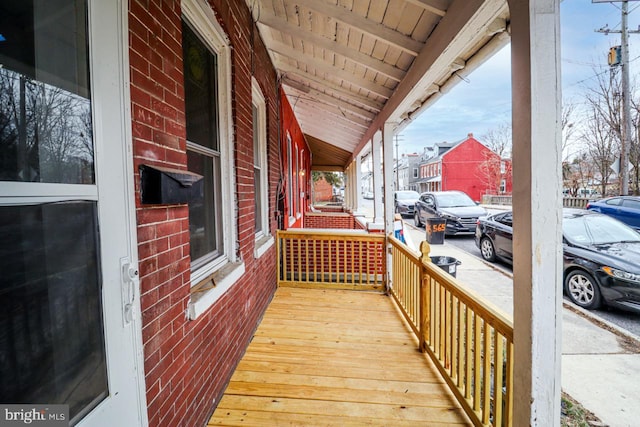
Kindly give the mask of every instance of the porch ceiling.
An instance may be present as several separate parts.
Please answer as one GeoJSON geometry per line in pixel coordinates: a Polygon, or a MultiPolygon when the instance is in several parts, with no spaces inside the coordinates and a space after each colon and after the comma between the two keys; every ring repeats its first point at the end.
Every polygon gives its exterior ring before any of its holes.
{"type": "MultiPolygon", "coordinates": [[[[322,141],[349,153],[351,158],[367,147],[367,143],[386,121],[398,123],[398,131],[407,125],[421,109],[426,108],[507,42],[509,16],[505,0],[246,0],[260,31],[303,132],[309,137],[308,141],[322,141]]],[[[329,158],[330,166],[342,170],[347,164],[342,157],[323,156],[326,144],[316,144],[322,151],[312,150],[314,159],[329,158]]]]}

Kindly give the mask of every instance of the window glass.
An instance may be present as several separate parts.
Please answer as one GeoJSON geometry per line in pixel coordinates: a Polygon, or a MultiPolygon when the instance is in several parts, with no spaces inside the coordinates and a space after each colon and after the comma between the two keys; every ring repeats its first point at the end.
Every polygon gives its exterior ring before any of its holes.
{"type": "Polygon", "coordinates": [[[94,153],[92,137],[92,116],[90,100],[86,23],[87,19],[85,2],[80,0],[27,0],[0,2],[0,29],[3,39],[0,43],[0,180],[78,184],[94,184],[94,153]]]}
{"type": "Polygon", "coordinates": [[[217,58],[215,53],[211,52],[202,41],[187,24],[183,22],[183,51],[185,90],[186,123],[187,139],[196,144],[215,150],[219,150],[218,131],[218,105],[217,58]]]}
{"type": "Polygon", "coordinates": [[[69,404],[71,418],[78,417],[87,412],[108,395],[102,316],[95,314],[102,312],[98,246],[97,203],[84,201],[24,206],[0,206],[0,402],[20,404],[35,403],[69,404]]]}
{"type": "Polygon", "coordinates": [[[202,186],[198,186],[189,204],[190,254],[192,262],[192,268],[196,269],[205,263],[223,254],[223,246],[221,168],[221,154],[219,150],[218,122],[217,71],[216,55],[207,48],[202,41],[187,24],[183,22],[183,48],[184,60],[187,149],[188,170],[203,176],[202,186]]]}
{"type": "Polygon", "coordinates": [[[263,228],[262,221],[262,194],[261,171],[261,150],[262,152],[260,137],[261,134],[259,110],[254,103],[252,110],[253,112],[253,138],[254,160],[254,186],[255,210],[254,214],[255,220],[255,232],[258,233],[262,232],[263,228]]]}
{"type": "Polygon", "coordinates": [[[621,205],[622,199],[618,198],[612,198],[614,199],[607,200],[605,203],[608,205],[612,205],[617,206],[621,205]]]}
{"type": "Polygon", "coordinates": [[[640,201],[632,199],[624,199],[622,205],[625,207],[633,209],[640,209],[640,201]]]}

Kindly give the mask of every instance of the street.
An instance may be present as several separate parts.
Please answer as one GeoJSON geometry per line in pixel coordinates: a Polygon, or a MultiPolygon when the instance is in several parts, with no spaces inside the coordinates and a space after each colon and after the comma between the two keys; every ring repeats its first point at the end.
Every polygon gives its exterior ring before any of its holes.
{"type": "MultiPolygon", "coordinates": [[[[640,314],[633,313],[606,307],[596,310],[590,311],[598,317],[615,325],[639,337],[640,337],[640,314]]],[[[447,236],[446,241],[464,251],[482,260],[479,250],[475,244],[474,235],[460,235],[458,236],[447,236]]],[[[415,228],[413,218],[404,218],[405,233],[409,232],[414,243],[418,246],[420,241],[425,240],[425,232],[424,228],[415,228]]],[[[502,262],[490,263],[493,267],[502,271],[506,274],[512,276],[512,269],[510,265],[502,262]]],[[[565,296],[565,301],[569,301],[565,296]]]]}

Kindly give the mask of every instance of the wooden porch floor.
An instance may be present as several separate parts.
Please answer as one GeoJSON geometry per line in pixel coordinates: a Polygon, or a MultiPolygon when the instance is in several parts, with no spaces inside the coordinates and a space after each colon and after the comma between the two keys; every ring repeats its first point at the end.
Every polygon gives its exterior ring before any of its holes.
{"type": "Polygon", "coordinates": [[[368,425],[393,426],[472,425],[428,358],[417,350],[417,342],[399,315],[390,297],[370,292],[286,288],[280,287],[277,292],[208,425],[295,426],[305,425],[322,426],[345,426],[368,425]]]}

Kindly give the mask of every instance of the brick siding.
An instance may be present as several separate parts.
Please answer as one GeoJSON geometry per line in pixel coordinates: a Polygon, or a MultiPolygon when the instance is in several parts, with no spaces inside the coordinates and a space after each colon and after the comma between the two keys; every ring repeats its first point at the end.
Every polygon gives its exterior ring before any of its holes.
{"type": "MultiPolygon", "coordinates": [[[[186,170],[186,140],[181,38],[181,6],[179,1],[131,0],[129,4],[129,27],[132,124],[137,205],[138,245],[140,263],[145,377],[149,422],[151,426],[203,426],[212,412],[274,291],[276,282],[275,249],[271,249],[258,260],[254,260],[253,132],[252,127],[251,80],[252,68],[266,100],[267,116],[269,187],[269,212],[275,211],[275,196],[279,174],[277,77],[244,0],[214,0],[212,6],[232,45],[232,104],[236,193],[237,198],[239,255],[245,263],[246,274],[215,305],[195,321],[187,320],[185,314],[190,295],[189,217],[187,205],[140,206],[138,166],[143,163],[186,170]]],[[[274,216],[270,214],[270,230],[276,230],[274,216]]]]}

